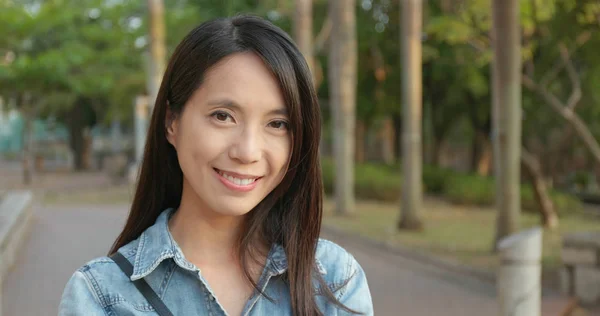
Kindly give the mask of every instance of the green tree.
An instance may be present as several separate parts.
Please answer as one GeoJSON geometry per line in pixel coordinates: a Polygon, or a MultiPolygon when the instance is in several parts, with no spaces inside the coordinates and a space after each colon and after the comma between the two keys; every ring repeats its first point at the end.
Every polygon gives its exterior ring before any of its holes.
{"type": "Polygon", "coordinates": [[[14,55],[14,60],[4,65],[0,71],[0,88],[3,95],[29,96],[30,104],[20,104],[22,112],[35,116],[54,116],[66,123],[70,131],[72,148],[75,154],[75,169],[84,169],[84,151],[86,147],[83,132],[100,120],[113,116],[123,115],[122,107],[129,108],[132,100],[131,91],[143,89],[143,75],[140,70],[139,49],[134,45],[142,34],[140,29],[142,21],[137,14],[139,7],[134,1],[125,1],[115,4],[97,0],[80,1],[55,1],[15,3],[5,1],[0,20],[5,20],[0,37],[7,38],[0,47],[14,55]],[[6,21],[4,16],[10,16],[6,21]]]}

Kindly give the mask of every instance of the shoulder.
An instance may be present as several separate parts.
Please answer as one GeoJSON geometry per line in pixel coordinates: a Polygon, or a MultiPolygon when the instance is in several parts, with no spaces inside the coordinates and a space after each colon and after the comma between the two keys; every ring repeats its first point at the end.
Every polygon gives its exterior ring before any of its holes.
{"type": "MultiPolygon", "coordinates": [[[[89,279],[100,278],[104,281],[111,280],[127,279],[126,275],[122,271],[112,258],[105,256],[92,259],[79,268],[76,272],[82,273],[89,279]]],[[[137,250],[134,244],[138,244],[136,240],[122,247],[117,251],[133,264],[137,250]]]]}
{"type": "Polygon", "coordinates": [[[317,264],[321,266],[320,268],[325,275],[326,279],[335,283],[344,283],[354,275],[357,271],[362,269],[352,254],[334,242],[324,239],[319,239],[317,247],[316,256],[317,264]]]}
{"type": "Polygon", "coordinates": [[[327,239],[319,238],[317,245],[316,258],[323,264],[338,264],[340,259],[353,259],[353,256],[349,252],[339,245],[327,239]]]}
{"type": "MultiPolygon", "coordinates": [[[[105,256],[92,259],[80,267],[73,273],[65,287],[61,302],[61,310],[67,310],[74,307],[66,308],[71,305],[94,306],[105,309],[111,306],[125,301],[125,299],[121,294],[123,289],[127,289],[130,285],[130,280],[110,257],[105,256]]],[[[134,249],[127,244],[118,251],[132,263],[136,255],[134,249]]]]}
{"type": "MultiPolygon", "coordinates": [[[[338,302],[350,310],[369,316],[373,315],[373,307],[372,300],[366,276],[364,271],[353,255],[340,246],[333,242],[324,239],[320,239],[317,246],[316,256],[317,264],[321,265],[324,271],[323,279],[327,282],[330,289],[334,294],[338,302]]],[[[352,315],[346,310],[341,310],[337,309],[336,315],[352,315]]]]}

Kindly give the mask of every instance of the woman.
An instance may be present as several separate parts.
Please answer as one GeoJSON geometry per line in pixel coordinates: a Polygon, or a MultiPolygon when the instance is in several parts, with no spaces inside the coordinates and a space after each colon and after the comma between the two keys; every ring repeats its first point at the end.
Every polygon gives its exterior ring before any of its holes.
{"type": "Polygon", "coordinates": [[[322,213],[322,186],[318,151],[320,135],[320,110],[309,69],[301,54],[286,33],[267,21],[256,17],[240,16],[206,22],[189,33],[176,49],[165,72],[153,112],[138,185],[126,225],[111,249],[110,256],[93,260],[76,271],[64,289],[59,315],[289,315],[373,315],[371,296],[363,270],[353,257],[334,243],[319,239],[322,213]]]}

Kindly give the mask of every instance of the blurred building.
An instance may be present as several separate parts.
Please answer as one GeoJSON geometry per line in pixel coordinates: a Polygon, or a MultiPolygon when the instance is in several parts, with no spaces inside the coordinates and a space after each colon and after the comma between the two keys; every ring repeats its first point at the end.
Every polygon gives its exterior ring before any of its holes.
{"type": "MultiPolygon", "coordinates": [[[[34,120],[32,127],[33,137],[33,152],[36,162],[36,169],[50,170],[55,169],[68,169],[72,168],[73,156],[69,142],[69,132],[66,126],[52,118],[34,120]]],[[[91,143],[90,168],[95,169],[102,169],[104,158],[116,153],[122,153],[132,160],[132,140],[131,133],[123,132],[120,124],[114,123],[109,127],[98,126],[86,131],[86,137],[91,143]]],[[[20,159],[23,148],[25,122],[21,114],[16,109],[8,107],[0,101],[0,157],[6,160],[16,160],[20,159]]]]}

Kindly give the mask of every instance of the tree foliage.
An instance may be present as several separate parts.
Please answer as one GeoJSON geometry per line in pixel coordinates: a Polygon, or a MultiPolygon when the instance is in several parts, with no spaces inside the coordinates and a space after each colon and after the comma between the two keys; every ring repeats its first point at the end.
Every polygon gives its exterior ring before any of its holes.
{"type": "MultiPolygon", "coordinates": [[[[0,95],[17,98],[27,93],[35,105],[36,113],[68,121],[75,105],[86,106],[90,115],[89,124],[106,122],[116,118],[131,125],[133,97],[146,91],[147,14],[145,1],[121,0],[24,0],[20,1],[0,0],[0,95]]],[[[437,142],[443,142],[457,122],[468,121],[471,129],[461,136],[470,140],[472,133],[489,134],[490,108],[490,47],[491,7],[488,0],[445,0],[428,2],[424,9],[423,60],[423,97],[425,112],[431,121],[433,135],[437,142]]],[[[600,75],[600,61],[597,52],[600,48],[600,4],[594,0],[528,0],[520,2],[523,43],[524,72],[536,80],[545,80],[560,61],[559,45],[567,46],[581,83],[582,96],[576,111],[589,127],[596,139],[600,138],[600,75]]],[[[399,117],[401,113],[399,44],[400,40],[399,0],[362,0],[357,2],[358,70],[357,117],[370,126],[389,116],[399,117]]],[[[167,56],[191,28],[210,18],[248,12],[266,17],[289,32],[294,8],[292,0],[245,0],[235,1],[175,0],[166,2],[167,56]]],[[[539,148],[560,147],[556,135],[568,135],[564,121],[549,109],[538,95],[523,88],[524,133],[526,142],[539,144],[539,148]]],[[[566,100],[573,89],[571,81],[563,69],[552,76],[547,88],[562,100],[566,100]]],[[[313,29],[315,38],[327,19],[327,0],[314,0],[313,15],[313,29]]],[[[327,79],[328,62],[326,49],[320,49],[315,56],[327,79]]],[[[560,153],[567,156],[582,144],[571,137],[560,153]]],[[[318,88],[321,99],[328,99],[328,84],[326,79],[318,88]]],[[[325,118],[329,117],[327,107],[323,107],[325,118]]]]}

